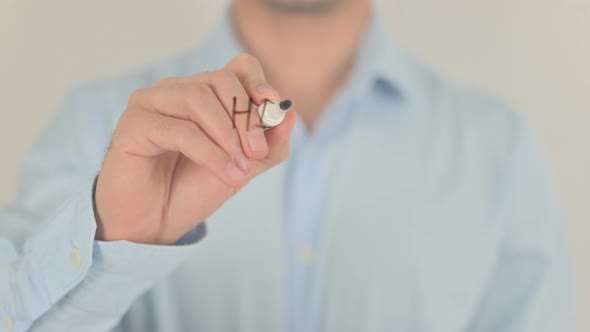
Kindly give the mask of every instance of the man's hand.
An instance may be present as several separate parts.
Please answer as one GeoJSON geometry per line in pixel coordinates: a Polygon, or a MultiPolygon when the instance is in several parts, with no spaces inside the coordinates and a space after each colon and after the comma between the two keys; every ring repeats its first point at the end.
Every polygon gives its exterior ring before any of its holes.
{"type": "Polygon", "coordinates": [[[164,79],[151,88],[139,89],[130,96],[128,105],[118,124],[98,178],[95,195],[96,215],[98,226],[97,239],[105,241],[126,240],[140,243],[171,244],[202,222],[254,177],[288,158],[291,133],[295,122],[295,114],[290,111],[280,125],[266,132],[260,127],[258,113],[254,110],[249,114],[236,114],[232,122],[233,98],[237,98],[237,110],[250,110],[249,98],[259,106],[265,99],[280,100],[278,93],[267,85],[261,65],[253,56],[243,54],[236,57],[221,70],[187,77],[164,79]]]}

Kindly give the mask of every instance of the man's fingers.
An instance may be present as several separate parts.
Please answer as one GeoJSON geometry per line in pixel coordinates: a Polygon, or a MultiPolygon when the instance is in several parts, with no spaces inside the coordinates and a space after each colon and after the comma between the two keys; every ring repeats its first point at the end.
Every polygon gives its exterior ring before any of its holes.
{"type": "Polygon", "coordinates": [[[290,138],[296,122],[296,114],[290,110],[286,115],[282,123],[265,132],[266,137],[270,148],[269,153],[264,159],[254,161],[252,167],[253,171],[251,175],[255,176],[286,160],[289,156],[290,148],[290,138]]]}
{"type": "MultiPolygon", "coordinates": [[[[248,158],[257,159],[265,157],[268,152],[268,145],[265,138],[259,115],[250,101],[250,97],[237,75],[227,68],[220,70],[201,74],[189,77],[167,78],[160,81],[154,89],[148,89],[142,93],[140,88],[139,94],[143,94],[136,99],[145,99],[138,102],[144,107],[153,108],[164,114],[173,114],[177,113],[174,109],[166,110],[170,107],[178,108],[182,103],[194,106],[189,112],[195,114],[200,112],[205,114],[210,113],[205,109],[201,110],[194,108],[199,105],[198,98],[209,98],[210,92],[202,87],[209,86],[217,98],[218,103],[222,105],[225,111],[216,115],[225,114],[228,121],[230,120],[239,137],[243,151],[248,158]],[[170,98],[178,99],[170,102],[170,98]]],[[[182,112],[187,113],[184,106],[182,112]]],[[[181,118],[188,119],[183,115],[181,118]]],[[[181,116],[177,114],[171,116],[181,116]]]]}
{"type": "Polygon", "coordinates": [[[240,138],[243,150],[248,157],[254,159],[259,159],[265,157],[268,153],[268,145],[265,138],[263,129],[260,125],[261,121],[256,110],[250,101],[250,97],[245,90],[239,79],[233,72],[228,69],[224,69],[215,72],[207,73],[211,78],[209,84],[217,97],[227,112],[227,115],[231,120],[240,138]]]}
{"type": "Polygon", "coordinates": [[[180,119],[191,121],[200,127],[205,134],[231,156],[238,167],[247,172],[249,168],[249,160],[243,152],[239,135],[229,118],[225,109],[220,103],[211,88],[206,84],[182,84],[163,85],[157,88],[148,89],[144,90],[136,103],[141,107],[153,110],[161,114],[180,119]]]}
{"type": "Polygon", "coordinates": [[[142,111],[130,111],[136,113],[133,123],[134,128],[147,140],[143,143],[134,133],[131,137],[133,141],[145,146],[146,155],[153,154],[159,154],[169,151],[179,152],[195,163],[208,169],[227,185],[235,188],[243,185],[247,178],[246,174],[238,168],[233,160],[221,147],[216,144],[193,122],[162,115],[154,112],[142,111]]]}
{"type": "Polygon", "coordinates": [[[280,100],[280,94],[268,84],[261,64],[254,56],[244,53],[242,53],[231,60],[225,67],[236,75],[246,91],[256,105],[260,105],[266,100],[280,100]]]}
{"type": "MultiPolygon", "coordinates": [[[[265,133],[262,127],[260,118],[251,101],[256,105],[262,105],[266,100],[276,101],[280,100],[280,95],[268,85],[260,62],[253,56],[246,54],[240,54],[233,59],[221,70],[185,77],[163,79],[154,88],[138,98],[144,107],[153,109],[162,114],[194,122],[216,143],[225,149],[231,157],[238,161],[244,159],[248,160],[265,158],[265,162],[270,163],[276,159],[281,160],[282,151],[274,151],[272,156],[268,156],[270,143],[266,140],[270,138],[276,141],[272,144],[280,150],[284,139],[288,141],[293,126],[288,123],[265,133]],[[238,142],[247,158],[236,158],[238,142]],[[227,133],[229,124],[237,135],[238,139],[227,133]],[[223,122],[220,116],[222,108],[225,112],[227,121],[223,122]],[[286,137],[282,137],[284,132],[290,133],[286,137]]],[[[294,122],[294,117],[289,116],[284,120],[294,122]]]]}

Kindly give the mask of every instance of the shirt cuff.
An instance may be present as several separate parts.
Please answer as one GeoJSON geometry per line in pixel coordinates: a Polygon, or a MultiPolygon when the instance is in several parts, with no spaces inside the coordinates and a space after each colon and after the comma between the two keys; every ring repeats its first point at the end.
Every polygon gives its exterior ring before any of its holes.
{"type": "Polygon", "coordinates": [[[175,245],[167,246],[139,244],[126,241],[103,242],[95,240],[96,224],[94,213],[92,194],[94,181],[88,181],[77,194],[60,209],[25,245],[27,274],[21,278],[20,293],[32,295],[24,297],[17,308],[8,308],[17,315],[17,321],[29,322],[49,310],[59,301],[62,309],[70,307],[82,308],[86,313],[104,314],[113,319],[122,316],[134,300],[182,262],[196,246],[206,233],[206,227],[204,223],[183,236],[175,245]]]}
{"type": "Polygon", "coordinates": [[[66,202],[51,216],[40,225],[33,235],[25,241],[18,263],[8,277],[9,292],[4,302],[0,304],[0,311],[4,312],[3,317],[10,317],[15,331],[27,330],[33,322],[49,310],[81,281],[90,268],[92,261],[92,255],[96,226],[92,207],[91,196],[92,181],[90,180],[66,202]]]}
{"type": "Polygon", "coordinates": [[[129,278],[133,278],[137,281],[143,280],[148,281],[159,277],[168,272],[182,262],[187,255],[196,247],[196,243],[200,241],[206,234],[206,228],[205,224],[201,224],[183,237],[173,245],[168,246],[164,245],[160,245],[140,244],[127,241],[113,241],[109,242],[101,241],[95,241],[94,246],[93,265],[89,273],[109,273],[125,275],[129,278]]]}
{"type": "Polygon", "coordinates": [[[39,288],[34,291],[45,293],[47,301],[51,304],[55,303],[74,287],[84,276],[88,271],[92,263],[93,246],[96,229],[96,223],[94,217],[91,192],[93,181],[88,181],[70,200],[66,202],[48,222],[42,225],[38,231],[25,245],[25,253],[32,271],[30,278],[38,282],[39,288]]]}

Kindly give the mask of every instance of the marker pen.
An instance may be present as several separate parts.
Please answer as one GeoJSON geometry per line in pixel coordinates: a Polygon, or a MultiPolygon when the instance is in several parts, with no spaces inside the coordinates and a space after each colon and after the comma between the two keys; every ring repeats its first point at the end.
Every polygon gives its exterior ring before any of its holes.
{"type": "Polygon", "coordinates": [[[267,130],[280,124],[283,120],[287,112],[290,108],[292,106],[292,102],[289,100],[276,101],[266,100],[264,103],[257,107],[257,111],[260,117],[263,127],[267,130]]]}

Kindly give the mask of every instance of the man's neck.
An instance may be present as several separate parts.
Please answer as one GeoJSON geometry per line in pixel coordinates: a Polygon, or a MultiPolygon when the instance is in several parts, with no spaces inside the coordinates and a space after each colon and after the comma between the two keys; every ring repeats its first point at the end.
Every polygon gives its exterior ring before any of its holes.
{"type": "Polygon", "coordinates": [[[250,53],[258,57],[264,67],[268,80],[283,96],[293,100],[298,116],[309,130],[313,130],[322,112],[347,78],[355,61],[356,50],[369,19],[370,1],[344,1],[326,11],[318,13],[289,13],[278,11],[257,0],[241,0],[234,2],[232,9],[234,26],[244,48],[250,53]]]}

